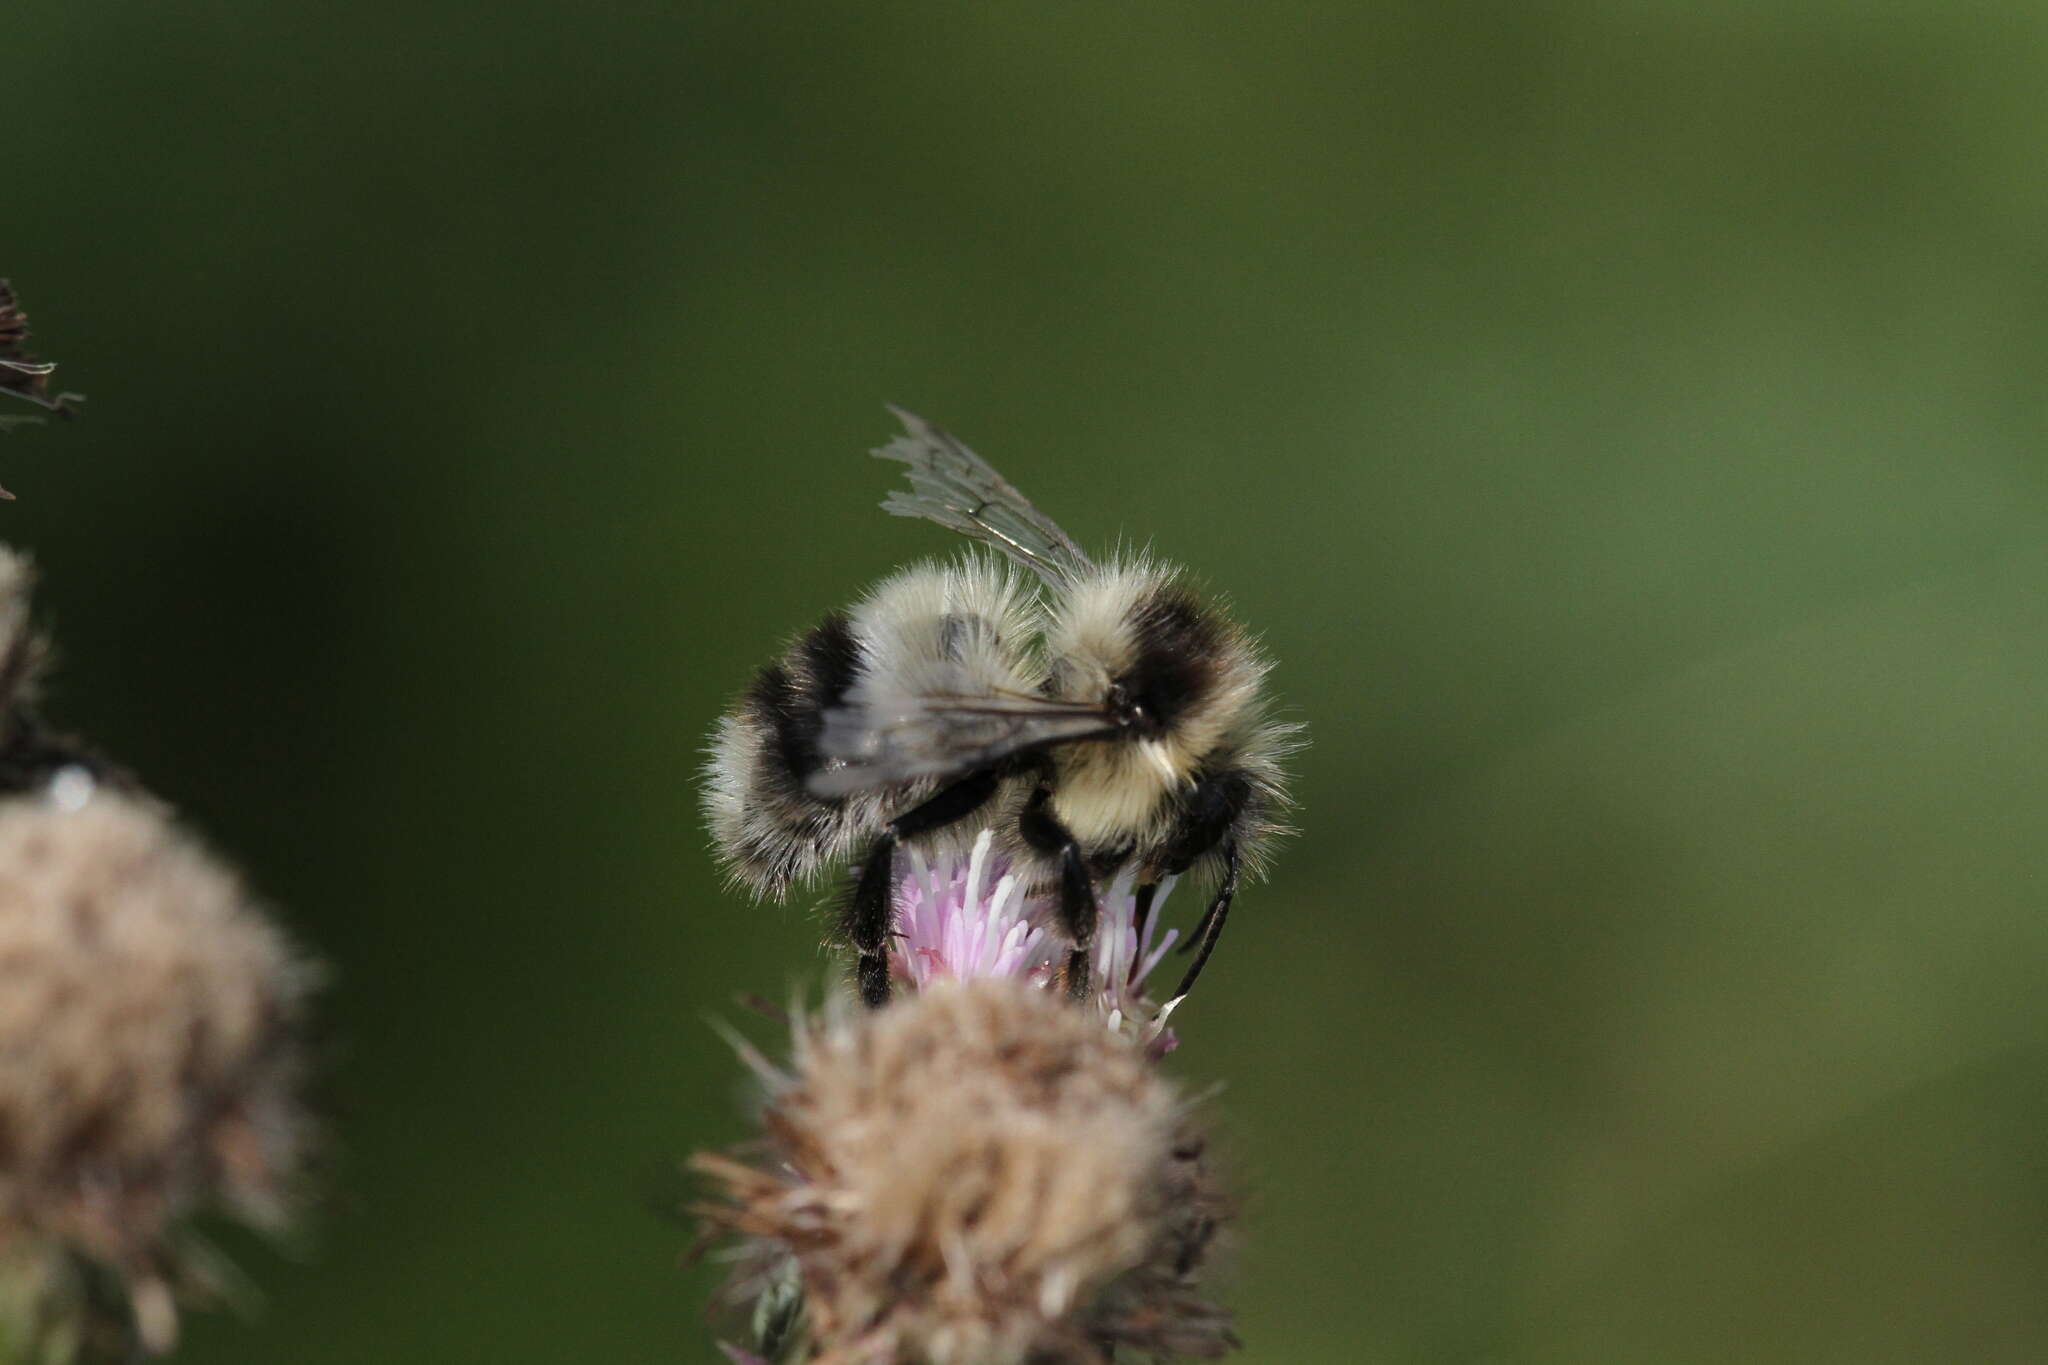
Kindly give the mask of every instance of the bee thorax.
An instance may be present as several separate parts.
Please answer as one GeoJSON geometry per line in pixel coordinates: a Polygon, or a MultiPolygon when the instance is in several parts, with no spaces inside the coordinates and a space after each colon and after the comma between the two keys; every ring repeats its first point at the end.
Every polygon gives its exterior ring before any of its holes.
{"type": "Polygon", "coordinates": [[[1113,740],[1069,746],[1058,754],[1058,775],[1051,800],[1055,815],[1083,845],[1090,848],[1148,841],[1168,817],[1167,798],[1175,785],[1170,764],[1155,743],[1113,740]]]}

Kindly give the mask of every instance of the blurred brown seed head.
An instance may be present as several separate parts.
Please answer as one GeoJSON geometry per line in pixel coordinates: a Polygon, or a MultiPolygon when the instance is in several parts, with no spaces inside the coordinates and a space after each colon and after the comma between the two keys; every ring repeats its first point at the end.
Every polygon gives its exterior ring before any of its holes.
{"type": "Polygon", "coordinates": [[[134,777],[74,736],[53,729],[43,718],[36,703],[51,651],[45,638],[32,624],[31,598],[36,576],[29,558],[0,545],[0,798],[43,790],[72,768],[71,778],[104,788],[138,790],[134,777]]]}
{"type": "Polygon", "coordinates": [[[0,545],[0,715],[10,714],[17,706],[34,700],[34,689],[47,656],[46,642],[31,627],[31,604],[36,575],[30,559],[8,547],[0,545]]]}
{"type": "Polygon", "coordinates": [[[277,930],[251,906],[235,875],[172,827],[156,807],[102,789],[71,810],[53,799],[17,798],[0,802],[0,1253],[24,1254],[53,1245],[105,1265],[125,1279],[143,1344],[163,1349],[175,1326],[166,1285],[178,1275],[170,1237],[176,1219],[215,1206],[265,1225],[282,1217],[308,1134],[295,1094],[300,1062],[295,1037],[311,975],[277,930]]]}
{"type": "Polygon", "coordinates": [[[701,1155],[695,1164],[719,1183],[724,1200],[703,1209],[713,1224],[749,1239],[733,1289],[746,1296],[792,1258],[800,1276],[815,1360],[830,1365],[915,1361],[941,1365],[1035,1365],[1103,1361],[1118,1343],[1161,1355],[1214,1358],[1233,1346],[1227,1315],[1204,1298],[1197,1285],[1211,1237],[1226,1213],[1209,1177],[1187,1107],[1139,1046],[1107,1028],[1099,1015],[1014,979],[941,981],[878,1012],[841,1015],[799,1029],[794,1069],[775,1078],[764,1140],[741,1159],[701,1155]]]}

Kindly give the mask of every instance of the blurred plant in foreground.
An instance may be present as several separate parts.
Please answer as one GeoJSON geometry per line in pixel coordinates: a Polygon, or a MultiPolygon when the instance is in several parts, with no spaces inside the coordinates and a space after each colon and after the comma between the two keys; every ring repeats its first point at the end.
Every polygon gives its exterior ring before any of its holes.
{"type": "Polygon", "coordinates": [[[1068,956],[1047,899],[1023,896],[983,833],[966,856],[915,859],[897,888],[893,975],[912,990],[878,1011],[830,1001],[820,1017],[798,1017],[787,1068],[746,1047],[741,1052],[766,1089],[761,1138],[729,1153],[700,1153],[691,1164],[712,1182],[716,1197],[697,1206],[710,1235],[733,1238],[727,1300],[752,1309],[747,1348],[725,1347],[732,1360],[780,1365],[1062,1365],[1113,1361],[1120,1346],[1156,1359],[1220,1357],[1235,1346],[1228,1313],[1208,1298],[1203,1282],[1231,1205],[1217,1181],[1194,1109],[1155,1064],[1172,1041],[1143,984],[1174,936],[1155,944],[1124,882],[1105,892],[1096,959],[1097,1005],[1070,1003],[1056,969],[1068,956]]]}
{"type": "Polygon", "coordinates": [[[309,1140],[299,1099],[300,1028],[315,973],[250,901],[236,876],[174,825],[165,809],[107,763],[44,726],[30,695],[44,650],[29,628],[30,571],[19,557],[0,548],[0,1362],[116,1361],[168,1350],[176,1343],[177,1299],[220,1292],[225,1269],[185,1223],[190,1214],[217,1208],[264,1227],[284,1219],[309,1140]]]}
{"type": "MultiPolygon", "coordinates": [[[[72,404],[83,401],[83,395],[63,392],[52,395],[49,389],[49,378],[56,368],[55,363],[40,361],[27,350],[28,324],[10,283],[0,278],[0,394],[8,394],[64,417],[73,415],[72,404]]],[[[41,421],[38,417],[0,415],[0,431],[14,425],[41,421]]],[[[14,495],[0,487],[0,498],[11,499],[14,495]]]]}

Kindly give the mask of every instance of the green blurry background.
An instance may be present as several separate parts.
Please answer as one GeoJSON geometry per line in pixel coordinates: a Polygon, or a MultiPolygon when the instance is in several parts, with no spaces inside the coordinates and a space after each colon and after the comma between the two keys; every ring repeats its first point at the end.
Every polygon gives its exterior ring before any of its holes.
{"type": "Polygon", "coordinates": [[[1236,1299],[1251,1363],[2048,1359],[2048,919],[2043,916],[2048,750],[2048,10],[2032,4],[1630,3],[1251,5],[72,4],[11,9],[0,28],[8,148],[0,258],[87,417],[0,438],[0,533],[38,556],[63,657],[51,709],[134,763],[230,852],[329,962],[335,1196],[298,1248],[229,1241],[269,1304],[195,1323],[186,1362],[706,1362],[709,1268],[681,1268],[675,1159],[741,1135],[739,1069],[705,1021],[825,974],[804,909],[752,908],[719,890],[695,815],[698,748],[719,707],[783,636],[945,535],[880,515],[887,399],[950,424],[1090,544],[1147,539],[1228,591],[1280,660],[1275,684],[1316,741],[1300,762],[1304,834],[1236,916],[1173,1066],[1217,1101],[1251,1199],[1236,1299]]]}

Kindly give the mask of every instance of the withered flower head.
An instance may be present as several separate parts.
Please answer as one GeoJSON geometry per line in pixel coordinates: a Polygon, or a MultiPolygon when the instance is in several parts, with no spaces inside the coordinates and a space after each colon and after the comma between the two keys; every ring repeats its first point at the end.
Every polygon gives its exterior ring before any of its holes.
{"type": "Polygon", "coordinates": [[[36,705],[40,682],[50,654],[47,641],[32,625],[31,598],[36,576],[28,557],[0,544],[0,798],[46,790],[54,780],[123,789],[133,788],[133,778],[75,737],[58,731],[47,724],[36,705]]]}
{"type": "Polygon", "coordinates": [[[31,603],[36,574],[27,556],[0,544],[0,714],[33,699],[33,689],[47,653],[45,642],[31,628],[31,603]]]}
{"type": "Polygon", "coordinates": [[[764,1300],[795,1276],[803,1307],[800,1345],[754,1342],[755,1351],[823,1365],[1093,1365],[1121,1345],[1162,1357],[1216,1358],[1233,1346],[1227,1314],[1203,1297],[1198,1281],[1213,1232],[1225,1216],[1187,1106],[1137,1042],[1107,1026],[1102,1016],[1013,977],[934,981],[888,1008],[800,1024],[791,1071],[766,1070],[771,1088],[763,1141],[736,1156],[700,1155],[693,1164],[717,1182],[722,1199],[703,1208],[712,1226],[743,1237],[733,1295],[764,1300]]]}
{"type": "Polygon", "coordinates": [[[0,391],[9,392],[49,410],[68,414],[67,403],[81,396],[73,394],[50,395],[48,381],[56,366],[52,363],[40,361],[26,349],[30,331],[26,317],[9,281],[0,280],[0,391]]]}
{"type": "MultiPolygon", "coordinates": [[[[0,394],[10,395],[67,419],[74,415],[76,403],[83,401],[83,394],[50,391],[50,379],[56,364],[39,360],[26,349],[29,331],[26,317],[9,282],[0,279],[0,394]]],[[[0,432],[19,423],[39,423],[41,417],[0,415],[0,432]]],[[[13,494],[0,487],[0,499],[13,499],[13,494]]]]}
{"type": "Polygon", "coordinates": [[[311,972],[249,900],[234,874],[178,832],[153,805],[105,790],[65,793],[0,801],[0,1254],[18,1265],[56,1256],[88,1261],[117,1277],[132,1303],[133,1332],[146,1349],[166,1349],[176,1332],[170,1289],[185,1276],[173,1245],[176,1220],[201,1208],[218,1207],[263,1225],[282,1217],[307,1133],[295,1096],[298,1062],[295,1034],[311,972]]]}

